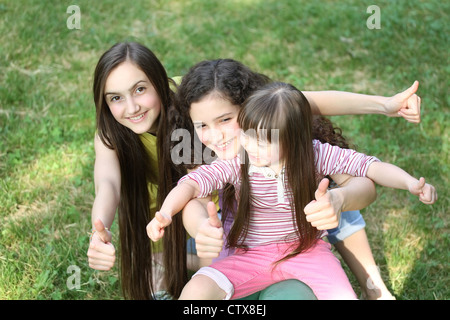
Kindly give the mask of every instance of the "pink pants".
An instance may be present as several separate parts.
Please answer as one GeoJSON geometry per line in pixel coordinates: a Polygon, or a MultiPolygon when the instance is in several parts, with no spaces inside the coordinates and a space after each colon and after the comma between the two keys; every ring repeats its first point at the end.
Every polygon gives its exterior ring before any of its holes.
{"type": "Polygon", "coordinates": [[[274,267],[274,263],[286,255],[292,243],[284,244],[274,244],[252,248],[246,251],[239,249],[232,255],[201,269],[194,275],[203,274],[213,279],[227,294],[226,299],[236,299],[244,297],[261,290],[277,282],[288,279],[297,279],[308,285],[319,299],[331,300],[346,299],[356,299],[356,296],[346,275],[339,261],[330,250],[330,244],[320,240],[312,249],[280,263],[274,267]]]}

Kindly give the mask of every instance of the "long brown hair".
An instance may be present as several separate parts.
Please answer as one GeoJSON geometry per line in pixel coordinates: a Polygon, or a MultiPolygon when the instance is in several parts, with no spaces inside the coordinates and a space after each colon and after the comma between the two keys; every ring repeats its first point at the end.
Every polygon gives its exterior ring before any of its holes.
{"type": "MultiPolygon", "coordinates": [[[[266,133],[265,137],[269,143],[273,138],[271,134],[276,130],[285,168],[285,187],[290,197],[293,218],[295,222],[298,236],[300,240],[295,248],[280,261],[284,260],[307,250],[313,246],[322,234],[307,221],[303,209],[314,198],[317,182],[312,141],[312,113],[308,102],[304,95],[292,85],[276,82],[267,85],[253,93],[243,104],[238,117],[238,122],[243,132],[261,132],[262,128],[266,133]]],[[[248,229],[251,197],[251,188],[248,178],[248,171],[249,165],[247,156],[241,167],[241,184],[238,207],[233,226],[228,237],[228,244],[232,247],[242,247],[248,229]]]]}
{"type": "MultiPolygon", "coordinates": [[[[120,257],[121,281],[123,293],[126,298],[139,299],[152,299],[154,291],[152,285],[152,247],[150,241],[145,232],[145,227],[152,217],[150,210],[150,203],[156,201],[158,209],[167,195],[183,173],[173,165],[167,142],[170,137],[167,117],[169,110],[173,103],[173,93],[169,86],[169,79],[163,66],[151,50],[138,43],[118,43],[112,47],[101,56],[95,70],[93,88],[94,97],[97,113],[97,128],[99,137],[105,146],[116,151],[119,160],[121,173],[121,182],[120,199],[118,208],[120,240],[120,257]],[[154,87],[161,101],[161,108],[157,133],[158,172],[151,165],[150,157],[138,135],[128,128],[118,123],[111,113],[104,96],[104,89],[107,78],[112,70],[125,61],[131,61],[146,74],[154,87]],[[157,199],[151,199],[148,189],[148,183],[158,184],[158,194],[157,199]]],[[[165,277],[167,289],[172,296],[178,297],[187,279],[186,256],[186,236],[180,214],[166,230],[163,246],[165,277]]]]}

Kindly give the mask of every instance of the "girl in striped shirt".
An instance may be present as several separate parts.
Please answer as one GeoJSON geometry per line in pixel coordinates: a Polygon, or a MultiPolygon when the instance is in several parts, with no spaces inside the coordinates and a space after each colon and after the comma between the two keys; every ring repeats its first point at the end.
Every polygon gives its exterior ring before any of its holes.
{"type": "MultiPolygon", "coordinates": [[[[352,150],[324,144],[312,139],[311,126],[311,109],[304,95],[293,86],[282,83],[272,83],[254,93],[244,104],[239,113],[238,120],[242,132],[241,143],[245,150],[238,156],[230,160],[219,160],[204,166],[182,178],[177,187],[172,190],[164,202],[159,212],[147,227],[148,236],[155,242],[162,237],[166,226],[170,224],[172,216],[178,212],[193,198],[206,196],[214,190],[221,189],[229,182],[234,186],[234,190],[226,189],[224,193],[235,192],[238,204],[234,222],[228,237],[228,246],[237,248],[234,254],[199,270],[184,288],[179,299],[209,299],[240,298],[262,289],[273,283],[286,279],[297,279],[307,284],[319,299],[352,299],[357,298],[337,258],[332,254],[329,244],[320,239],[325,233],[316,229],[306,219],[303,208],[313,200],[318,183],[327,185],[327,180],[320,181],[321,176],[344,173],[356,176],[367,176],[381,185],[408,190],[419,197],[422,202],[432,204],[437,196],[433,186],[426,184],[424,179],[417,180],[399,168],[352,150]]],[[[226,194],[223,199],[232,199],[226,194]]]]}

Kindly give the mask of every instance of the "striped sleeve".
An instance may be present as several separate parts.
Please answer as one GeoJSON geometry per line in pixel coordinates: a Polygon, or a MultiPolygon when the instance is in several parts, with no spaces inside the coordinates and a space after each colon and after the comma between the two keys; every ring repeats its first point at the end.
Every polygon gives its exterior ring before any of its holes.
{"type": "Polygon", "coordinates": [[[381,161],[375,157],[363,154],[351,149],[344,149],[337,146],[333,146],[327,143],[322,143],[317,140],[313,140],[313,146],[315,157],[315,163],[318,173],[325,175],[340,174],[350,174],[348,175],[365,177],[369,166],[372,162],[381,161]]]}
{"type": "Polygon", "coordinates": [[[240,176],[240,162],[239,157],[235,158],[230,160],[217,160],[208,165],[202,165],[196,170],[186,175],[180,179],[178,183],[180,183],[188,179],[196,181],[199,186],[200,194],[196,197],[203,198],[207,196],[215,190],[221,189],[228,183],[237,184],[240,176]]]}

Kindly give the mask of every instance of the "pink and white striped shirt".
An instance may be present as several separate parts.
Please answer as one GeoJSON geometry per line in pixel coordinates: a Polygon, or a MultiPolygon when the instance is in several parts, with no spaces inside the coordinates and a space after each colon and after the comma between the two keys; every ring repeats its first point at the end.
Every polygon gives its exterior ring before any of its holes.
{"type": "MultiPolygon", "coordinates": [[[[251,208],[250,220],[248,233],[244,244],[249,247],[253,247],[275,243],[298,240],[295,221],[293,220],[289,198],[289,192],[285,187],[284,167],[278,176],[270,167],[257,167],[250,164],[249,169],[249,181],[252,187],[251,208]]],[[[315,165],[318,173],[324,175],[344,173],[354,176],[365,176],[370,164],[378,159],[355,151],[351,149],[343,149],[339,147],[313,140],[313,146],[315,157],[315,165]]],[[[240,178],[240,157],[238,156],[230,160],[217,160],[208,165],[204,165],[180,179],[179,183],[187,179],[191,179],[197,182],[201,191],[197,198],[207,197],[212,191],[221,189],[228,183],[234,184],[236,191],[236,197],[239,202],[240,178]]]]}

